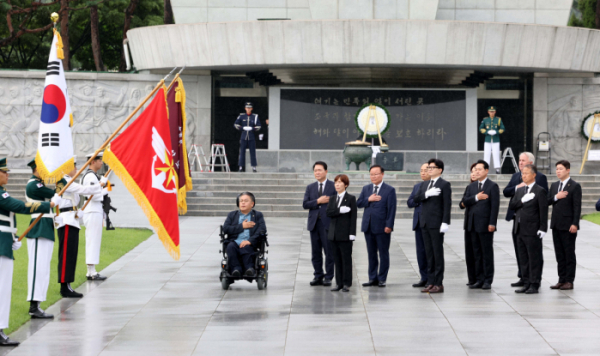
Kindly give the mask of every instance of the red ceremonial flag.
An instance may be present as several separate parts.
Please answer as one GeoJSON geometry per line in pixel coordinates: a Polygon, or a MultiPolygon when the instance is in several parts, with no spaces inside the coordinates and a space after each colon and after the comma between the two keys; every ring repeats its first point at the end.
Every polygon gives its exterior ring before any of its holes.
{"type": "Polygon", "coordinates": [[[103,160],[111,167],[140,205],[165,247],[174,259],[180,258],[179,238],[178,201],[177,202],[178,179],[172,156],[170,132],[166,99],[166,89],[164,85],[156,94],[151,103],[140,115],[124,132],[111,142],[109,147],[104,153],[103,160]]]}

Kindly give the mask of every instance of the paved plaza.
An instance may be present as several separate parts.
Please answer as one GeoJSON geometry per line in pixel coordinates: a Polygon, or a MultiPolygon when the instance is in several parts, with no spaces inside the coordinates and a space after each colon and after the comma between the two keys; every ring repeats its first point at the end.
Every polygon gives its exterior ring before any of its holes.
{"type": "MultiPolygon", "coordinates": [[[[454,221],[445,241],[446,270],[445,293],[436,295],[421,294],[410,285],[418,280],[414,240],[410,220],[397,220],[390,250],[391,264],[387,288],[363,288],[359,285],[367,280],[367,255],[364,239],[360,233],[354,248],[354,280],[350,293],[332,292],[326,287],[311,287],[310,237],[305,227],[305,218],[268,218],[269,248],[269,285],[265,291],[258,291],[255,283],[237,282],[227,291],[222,290],[218,278],[220,267],[218,227],[225,219],[210,217],[181,217],[181,260],[173,261],[155,235],[103,271],[111,278],[104,282],[85,283],[79,290],[86,294],[82,300],[62,300],[47,310],[57,316],[52,322],[32,321],[13,334],[14,339],[24,340],[20,347],[8,352],[9,356],[91,355],[114,356],[193,355],[305,355],[313,354],[360,355],[515,355],[596,355],[600,354],[600,227],[583,220],[577,243],[578,265],[574,291],[555,291],[548,288],[558,280],[551,236],[544,239],[544,279],[538,295],[516,295],[510,283],[516,281],[516,265],[509,224],[502,220],[495,236],[496,275],[491,291],[469,290],[466,286],[462,221],[454,221]]],[[[0,350],[1,356],[10,350],[0,350]]]]}

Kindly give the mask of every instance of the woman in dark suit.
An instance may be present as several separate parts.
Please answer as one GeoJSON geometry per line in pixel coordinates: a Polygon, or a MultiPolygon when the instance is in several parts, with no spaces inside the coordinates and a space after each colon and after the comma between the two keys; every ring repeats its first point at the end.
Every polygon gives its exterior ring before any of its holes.
{"type": "MultiPolygon", "coordinates": [[[[465,258],[466,263],[467,267],[468,281],[467,286],[474,285],[477,281],[475,258],[472,240],[470,234],[467,230],[468,209],[464,204],[462,199],[459,205],[460,209],[465,209],[464,228],[465,258]]],[[[478,180],[478,176],[475,170],[476,162],[471,167],[470,179],[470,183],[478,180]]],[[[467,191],[468,185],[463,195],[463,199],[465,198],[467,191]]]]}
{"type": "Polygon", "coordinates": [[[334,258],[336,287],[330,291],[337,291],[348,292],[349,288],[352,284],[352,244],[356,237],[357,208],[356,197],[347,193],[346,189],[349,185],[349,179],[347,175],[342,174],[336,176],[334,180],[334,184],[337,194],[330,198],[327,209],[327,216],[331,219],[328,234],[328,239],[330,240],[334,258]]]}

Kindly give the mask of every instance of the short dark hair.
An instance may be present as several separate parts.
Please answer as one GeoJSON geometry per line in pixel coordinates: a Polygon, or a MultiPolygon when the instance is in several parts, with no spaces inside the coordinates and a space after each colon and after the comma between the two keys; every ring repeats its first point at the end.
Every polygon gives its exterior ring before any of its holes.
{"type": "Polygon", "coordinates": [[[343,174],[339,174],[334,178],[334,182],[338,181],[338,180],[344,183],[346,187],[348,187],[350,183],[349,181],[349,177],[347,175],[343,174]]]}
{"type": "Polygon", "coordinates": [[[253,194],[249,192],[241,192],[243,193],[239,194],[238,199],[242,197],[242,196],[246,196],[250,197],[251,201],[255,203],[255,198],[254,194],[253,194]]]}
{"type": "Polygon", "coordinates": [[[469,178],[471,183],[475,181],[470,178],[470,173],[472,173],[473,169],[476,167],[477,163],[478,162],[476,162],[472,164],[469,171],[469,178]]]}
{"type": "Polygon", "coordinates": [[[428,162],[428,164],[434,163],[436,166],[442,170],[442,174],[444,170],[444,164],[442,160],[435,158],[431,158],[428,162]]]}
{"type": "Polygon", "coordinates": [[[382,166],[375,164],[377,165],[372,165],[369,170],[369,172],[374,168],[379,168],[382,174],[383,173],[384,173],[385,170],[384,169],[382,166]]]}
{"type": "Polygon", "coordinates": [[[489,166],[488,162],[484,161],[486,160],[478,160],[475,165],[479,164],[483,164],[484,169],[489,170],[489,166]]]}
{"type": "Polygon", "coordinates": [[[328,167],[326,163],[322,161],[316,161],[313,165],[313,172],[316,166],[317,165],[321,165],[326,172],[328,168],[328,167]]]}
{"type": "Polygon", "coordinates": [[[570,169],[570,162],[566,160],[561,160],[557,162],[556,162],[555,166],[561,165],[566,169],[570,169]]]}
{"type": "Polygon", "coordinates": [[[524,166],[523,169],[528,168],[534,173],[537,174],[537,167],[534,165],[531,164],[524,166]]]}

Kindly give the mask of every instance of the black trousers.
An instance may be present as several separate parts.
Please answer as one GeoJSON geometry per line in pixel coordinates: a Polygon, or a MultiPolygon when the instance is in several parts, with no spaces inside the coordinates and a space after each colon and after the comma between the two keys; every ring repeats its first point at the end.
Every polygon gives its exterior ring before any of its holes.
{"type": "Polygon", "coordinates": [[[240,142],[240,151],[239,162],[238,166],[244,167],[245,169],[245,156],[246,148],[249,148],[250,152],[251,166],[256,168],[257,164],[256,153],[256,144],[255,140],[243,140],[243,138],[240,142]]]}
{"type": "Polygon", "coordinates": [[[428,264],[428,285],[442,286],[445,267],[443,243],[444,239],[444,234],[439,232],[439,227],[435,228],[426,228],[428,227],[422,229],[423,236],[428,264]]]}
{"type": "Polygon", "coordinates": [[[373,233],[369,230],[364,232],[367,247],[368,259],[368,275],[370,281],[377,281],[384,282],[386,281],[390,266],[389,251],[391,240],[391,234],[382,233],[378,234],[373,233]]]}
{"type": "Polygon", "coordinates": [[[428,277],[427,268],[427,259],[426,255],[425,246],[423,240],[422,231],[419,225],[415,230],[415,239],[417,259],[420,274],[421,278],[420,281],[427,281],[428,277]]]}
{"type": "Polygon", "coordinates": [[[312,252],[312,262],[314,270],[314,278],[319,279],[324,279],[332,280],[334,276],[334,259],[331,250],[331,244],[327,237],[328,233],[327,227],[322,223],[321,219],[318,219],[315,224],[314,230],[310,231],[312,252]],[[325,273],[323,269],[323,252],[325,255],[325,273]]]}
{"type": "Polygon", "coordinates": [[[577,233],[573,234],[566,230],[561,230],[553,229],[552,232],[555,252],[557,263],[557,267],[559,279],[559,283],[573,283],[575,278],[576,268],[576,261],[575,246],[577,233]]]}
{"type": "Polygon", "coordinates": [[[239,270],[241,273],[250,268],[254,268],[253,259],[254,249],[252,245],[248,245],[241,249],[236,242],[233,241],[228,243],[227,248],[227,254],[230,267],[230,272],[233,272],[235,270],[239,270]],[[242,263],[240,265],[240,258],[242,263]]]}
{"type": "Polygon", "coordinates": [[[467,269],[468,281],[469,284],[476,284],[477,280],[476,262],[471,233],[465,229],[464,233],[465,255],[465,260],[467,269]]]}
{"type": "Polygon", "coordinates": [[[352,255],[353,241],[330,241],[333,254],[334,261],[335,267],[335,277],[337,286],[352,286],[352,255]]]}
{"type": "Polygon", "coordinates": [[[494,262],[493,239],[494,233],[487,232],[479,233],[472,230],[471,235],[475,259],[475,263],[477,280],[479,282],[492,284],[494,275],[494,262]]]}
{"type": "Polygon", "coordinates": [[[518,248],[521,265],[522,278],[525,285],[534,284],[540,284],[542,275],[543,265],[543,250],[542,240],[536,235],[530,236],[519,233],[518,236],[518,248]]]}
{"type": "Polygon", "coordinates": [[[57,229],[59,245],[58,260],[58,283],[70,283],[74,282],[78,255],[79,235],[80,229],[68,225],[66,225],[57,229]]]}
{"type": "Polygon", "coordinates": [[[512,238],[516,257],[517,261],[518,271],[518,278],[522,280],[522,273],[521,268],[520,255],[518,249],[518,236],[514,231],[514,224],[516,224],[516,220],[513,220],[513,227],[512,238]]]}

